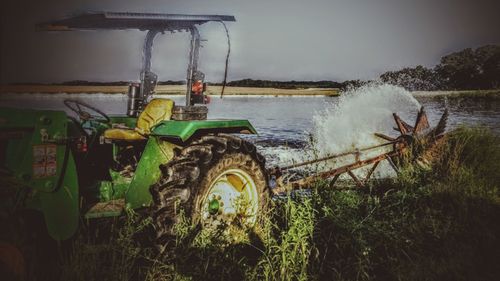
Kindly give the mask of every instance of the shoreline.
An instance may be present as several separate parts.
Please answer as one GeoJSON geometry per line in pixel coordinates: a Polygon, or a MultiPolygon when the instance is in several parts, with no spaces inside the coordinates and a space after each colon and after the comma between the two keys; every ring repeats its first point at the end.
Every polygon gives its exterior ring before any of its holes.
{"type": "MultiPolygon", "coordinates": [[[[128,90],[128,86],[103,86],[71,85],[0,85],[0,94],[126,94],[128,90]]],[[[315,88],[293,89],[264,88],[252,87],[234,87],[228,86],[225,90],[224,96],[286,97],[325,97],[336,97],[341,95],[340,90],[336,88],[315,88]]],[[[468,90],[446,91],[416,91],[410,92],[414,97],[419,98],[447,97],[454,98],[500,98],[500,89],[494,90],[468,90]]],[[[185,93],[186,85],[157,85],[155,95],[162,96],[183,96],[185,93]]],[[[206,94],[210,96],[219,96],[223,86],[207,86],[206,94]]]]}
{"type": "Polygon", "coordinates": [[[462,98],[500,98],[500,88],[495,90],[467,90],[445,91],[415,91],[411,92],[414,97],[426,97],[424,98],[431,97],[429,98],[438,97],[462,98]]]}
{"type": "MultiPolygon", "coordinates": [[[[7,94],[18,93],[29,94],[33,93],[38,94],[78,94],[82,93],[89,94],[126,94],[128,91],[128,86],[87,86],[49,85],[0,85],[0,94],[7,94]]],[[[339,89],[335,88],[316,88],[294,89],[263,88],[251,87],[228,87],[225,88],[224,96],[339,96],[339,89]]],[[[155,90],[155,95],[184,95],[186,87],[185,85],[158,85],[155,90]]],[[[207,86],[207,94],[211,96],[219,96],[223,86],[207,86]]]]}

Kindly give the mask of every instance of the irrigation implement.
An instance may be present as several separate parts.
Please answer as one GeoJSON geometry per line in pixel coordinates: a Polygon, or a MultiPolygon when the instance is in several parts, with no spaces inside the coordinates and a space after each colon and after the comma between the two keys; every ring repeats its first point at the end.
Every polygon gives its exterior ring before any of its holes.
{"type": "MultiPolygon", "coordinates": [[[[267,170],[264,158],[252,143],[234,134],[257,134],[248,120],[207,120],[207,113],[204,76],[198,65],[201,36],[197,26],[211,22],[221,23],[229,38],[225,22],[235,21],[234,16],[218,15],[185,15],[105,12],[101,13],[88,13],[39,25],[39,30],[50,31],[95,30],[119,30],[134,29],[146,32],[143,47],[143,57],[139,83],[129,84],[126,115],[110,116],[100,109],[75,99],[64,100],[65,107],[79,118],[74,118],[62,110],[0,108],[0,213],[2,218],[13,217],[28,210],[41,214],[48,233],[55,240],[67,240],[75,234],[82,217],[88,220],[120,216],[129,211],[143,212],[151,216],[156,234],[156,243],[161,251],[175,235],[173,227],[181,217],[181,210],[195,223],[205,228],[250,228],[258,224],[268,207],[273,192],[269,182],[282,182],[287,172],[303,166],[344,156],[354,156],[355,161],[350,164],[292,181],[273,189],[305,188],[318,179],[332,178],[333,184],[341,174],[349,174],[359,186],[364,184],[382,160],[387,160],[396,169],[399,157],[417,144],[429,146],[442,135],[446,121],[446,112],[435,129],[430,129],[425,112],[421,110],[413,127],[394,116],[400,136],[394,138],[377,133],[386,143],[308,162],[267,170]],[[153,42],[158,35],[170,32],[187,32],[191,35],[187,71],[185,105],[177,105],[170,99],[153,98],[158,76],[151,71],[153,42]],[[392,150],[374,157],[363,159],[362,152],[391,145],[392,150]],[[360,179],[351,172],[366,165],[373,165],[365,179],[360,179]]],[[[9,242],[3,231],[1,240],[9,242]]]]}
{"type": "Polygon", "coordinates": [[[430,161],[425,153],[433,148],[444,135],[448,114],[447,109],[443,114],[438,124],[435,128],[431,129],[429,124],[428,119],[423,107],[421,107],[418,113],[414,126],[410,126],[407,122],[403,121],[396,113],[392,113],[397,126],[393,129],[399,133],[398,137],[392,137],[379,133],[373,135],[384,140],[384,143],[335,154],[304,162],[281,167],[275,167],[268,170],[272,182],[273,190],[275,194],[298,189],[309,188],[319,180],[329,180],[329,186],[333,187],[341,175],[346,174],[352,179],[357,187],[365,187],[381,161],[387,161],[392,168],[398,173],[400,164],[407,161],[417,162],[421,164],[430,161]],[[344,159],[347,157],[354,157],[353,161],[346,164],[299,179],[288,180],[292,170],[323,162],[340,159],[344,159]],[[364,178],[360,178],[353,171],[371,165],[364,178]],[[363,157],[363,154],[376,151],[386,147],[390,147],[389,151],[363,157]],[[413,159],[407,159],[408,156],[413,159]]]}

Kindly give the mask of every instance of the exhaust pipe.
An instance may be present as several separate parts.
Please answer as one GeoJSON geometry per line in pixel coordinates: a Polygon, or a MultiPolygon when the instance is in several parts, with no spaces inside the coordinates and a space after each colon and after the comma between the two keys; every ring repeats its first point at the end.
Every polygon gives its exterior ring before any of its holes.
{"type": "Polygon", "coordinates": [[[128,91],[127,111],[127,115],[131,117],[136,117],[140,114],[140,110],[142,106],[143,101],[140,92],[140,85],[136,83],[131,83],[133,84],[129,84],[128,91]]]}

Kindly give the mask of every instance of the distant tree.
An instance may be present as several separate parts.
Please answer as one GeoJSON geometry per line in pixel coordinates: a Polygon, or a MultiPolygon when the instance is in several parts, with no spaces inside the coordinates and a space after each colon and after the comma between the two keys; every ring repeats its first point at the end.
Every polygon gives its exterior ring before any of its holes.
{"type": "Polygon", "coordinates": [[[467,48],[467,49],[447,55],[441,58],[440,64],[436,66],[436,71],[437,71],[447,87],[451,89],[468,89],[473,88],[477,84],[476,81],[479,74],[479,69],[476,63],[474,52],[471,48],[467,48]]]}
{"type": "Polygon", "coordinates": [[[274,88],[289,89],[312,88],[337,88],[341,86],[341,84],[337,82],[324,80],[320,81],[297,81],[293,80],[289,81],[260,80],[248,79],[239,80],[231,81],[227,83],[228,86],[243,87],[257,87],[274,88]]]}
{"type": "Polygon", "coordinates": [[[419,65],[413,68],[408,67],[397,71],[389,71],[381,75],[380,78],[381,81],[387,83],[403,87],[408,90],[412,91],[419,90],[437,90],[440,84],[438,77],[434,71],[434,70],[419,65]]]}
{"type": "Polygon", "coordinates": [[[168,80],[164,81],[160,81],[159,80],[158,85],[182,85],[186,84],[186,82],[182,80],[168,80]]]}
{"type": "Polygon", "coordinates": [[[359,88],[373,81],[367,81],[356,79],[358,80],[347,80],[341,83],[340,87],[339,87],[341,91],[342,91],[359,88]]]}
{"type": "Polygon", "coordinates": [[[481,89],[498,88],[500,83],[500,45],[487,45],[474,50],[469,48],[445,56],[441,58],[440,64],[436,66],[435,70],[446,86],[450,89],[481,89]]]}
{"type": "Polygon", "coordinates": [[[496,89],[500,88],[500,51],[492,54],[489,58],[485,60],[482,66],[481,84],[486,88],[491,88],[496,89]]]}
{"type": "Polygon", "coordinates": [[[78,86],[82,85],[91,86],[89,85],[96,86],[120,86],[127,85],[131,82],[125,81],[103,82],[94,81],[80,80],[71,80],[73,81],[68,81],[60,83],[54,83],[55,85],[59,84],[73,86],[78,86]]]}

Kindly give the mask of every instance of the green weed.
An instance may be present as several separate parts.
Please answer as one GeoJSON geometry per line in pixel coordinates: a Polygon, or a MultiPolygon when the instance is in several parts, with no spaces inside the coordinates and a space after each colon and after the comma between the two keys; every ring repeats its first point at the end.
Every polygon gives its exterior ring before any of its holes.
{"type": "Polygon", "coordinates": [[[292,194],[276,201],[260,230],[241,234],[247,237],[236,242],[221,230],[203,230],[185,217],[174,227],[178,237],[165,254],[158,256],[147,238],[150,225],[146,217],[130,213],[125,221],[118,221],[109,229],[97,233],[90,229],[82,229],[62,267],[61,280],[496,280],[500,274],[500,269],[497,264],[500,259],[499,241],[500,227],[498,220],[500,213],[499,189],[500,179],[500,142],[499,137],[482,128],[461,128],[449,134],[436,149],[435,158],[431,166],[406,165],[397,178],[373,181],[369,188],[361,190],[330,190],[327,183],[319,183],[311,192],[300,196],[292,194]]]}

